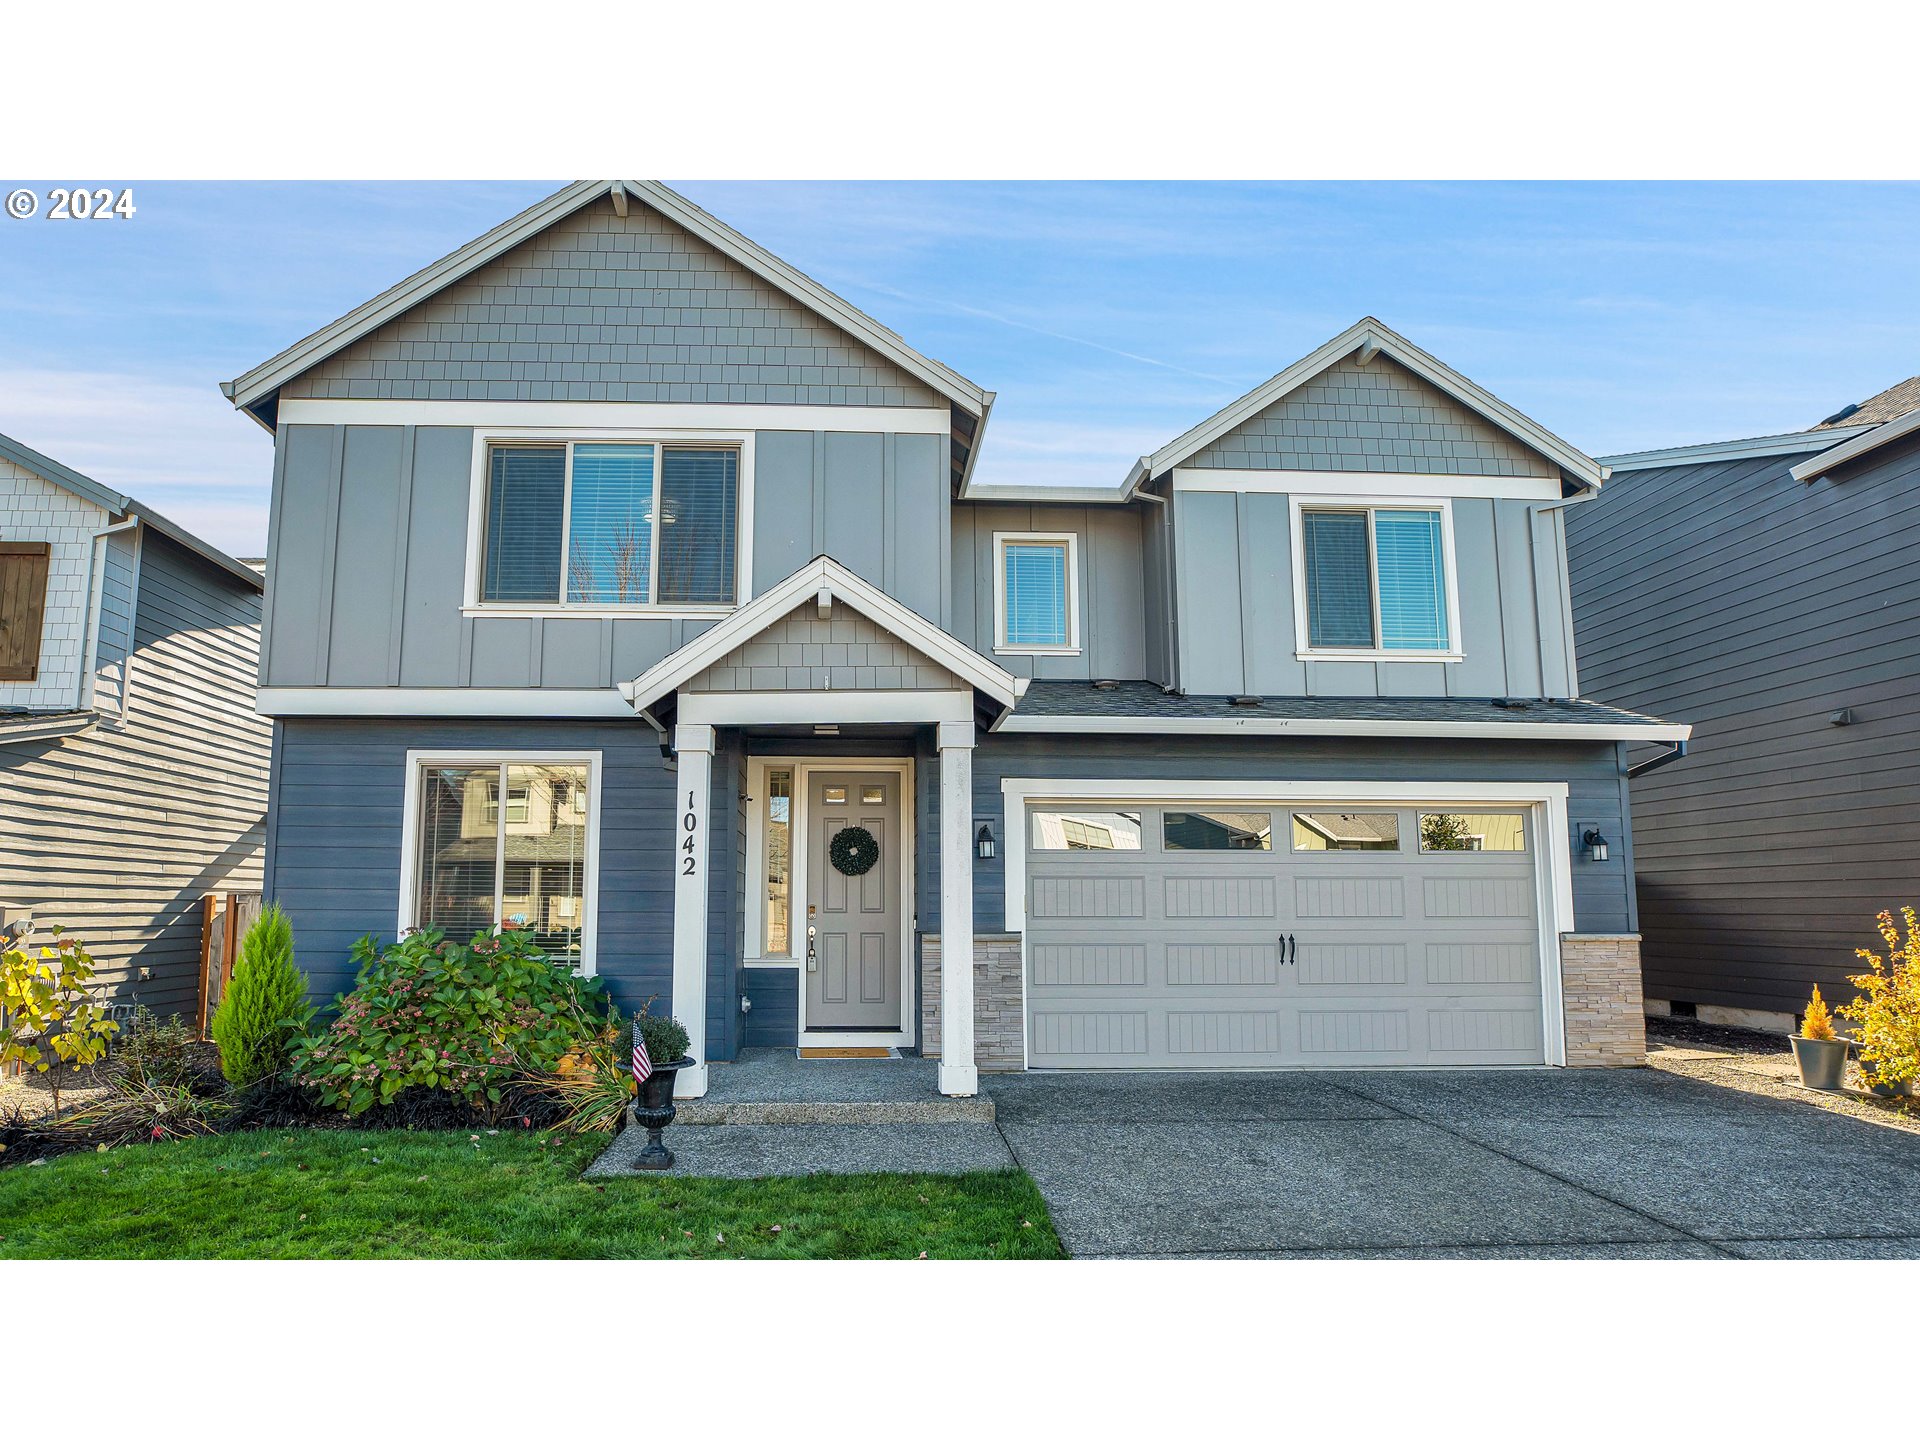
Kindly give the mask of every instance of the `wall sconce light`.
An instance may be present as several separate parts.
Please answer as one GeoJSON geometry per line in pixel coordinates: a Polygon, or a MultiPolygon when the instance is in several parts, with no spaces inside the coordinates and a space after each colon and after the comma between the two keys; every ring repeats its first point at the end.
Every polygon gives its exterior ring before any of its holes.
{"type": "Polygon", "coordinates": [[[1610,853],[1607,841],[1598,829],[1587,829],[1582,836],[1582,842],[1587,850],[1589,860],[1595,862],[1606,862],[1610,853]]]}
{"type": "Polygon", "coordinates": [[[994,859],[997,853],[997,846],[990,824],[983,822],[979,827],[976,837],[976,852],[980,860],[987,861],[994,859]]]}

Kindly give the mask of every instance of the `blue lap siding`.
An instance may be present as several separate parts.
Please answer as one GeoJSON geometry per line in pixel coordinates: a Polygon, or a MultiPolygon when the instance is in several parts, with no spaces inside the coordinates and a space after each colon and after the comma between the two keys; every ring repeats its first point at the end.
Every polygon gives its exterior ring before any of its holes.
{"type": "MultiPolygon", "coordinates": [[[[318,997],[330,996],[350,984],[349,948],[363,933],[392,938],[397,920],[406,754],[409,749],[592,750],[602,754],[597,969],[624,1010],[671,1001],[676,772],[665,765],[651,730],[623,722],[300,719],[279,722],[267,861],[269,893],[294,919],[299,959],[318,997]]],[[[1385,741],[1259,737],[1065,737],[982,735],[976,752],[972,817],[1002,825],[1001,780],[1016,777],[1153,780],[1330,781],[1566,781],[1570,786],[1575,921],[1584,932],[1630,932],[1636,925],[1621,746],[1612,743],[1385,741]],[[1587,862],[1576,838],[1587,825],[1597,825],[1613,845],[1609,862],[1587,862]]],[[[723,729],[712,765],[707,1057],[731,1060],[742,1045],[792,1045],[798,1032],[795,972],[744,965],[746,744],[723,729]]],[[[930,732],[916,744],[916,928],[925,934],[939,931],[939,767],[930,732]]],[[[1004,929],[1004,844],[993,861],[974,860],[975,929],[987,934],[1004,929]]],[[[842,736],[837,749],[883,748],[842,736]]],[[[754,740],[754,750],[795,743],[754,740]]]]}
{"type": "MultiPolygon", "coordinates": [[[[375,719],[285,719],[276,726],[277,759],[269,821],[267,893],[286,907],[295,927],[297,955],[316,997],[325,999],[351,986],[350,946],[364,933],[391,940],[398,916],[406,753],[411,749],[594,750],[602,754],[597,968],[615,999],[629,1013],[654,997],[662,1009],[670,1002],[672,982],[675,772],[664,764],[654,733],[635,722],[375,719]]],[[[741,771],[739,748],[724,744],[714,763],[712,871],[708,1024],[710,1058],[730,1059],[739,1044],[741,836],[737,822],[741,771]]]]}

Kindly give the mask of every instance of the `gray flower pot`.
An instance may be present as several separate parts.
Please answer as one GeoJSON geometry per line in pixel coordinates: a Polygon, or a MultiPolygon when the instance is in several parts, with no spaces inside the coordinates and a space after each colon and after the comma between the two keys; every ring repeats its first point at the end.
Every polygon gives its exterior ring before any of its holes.
{"type": "Polygon", "coordinates": [[[1840,1040],[1817,1040],[1794,1036],[1791,1043],[1804,1087],[1812,1090],[1837,1091],[1843,1089],[1848,1042],[1840,1040]]]}

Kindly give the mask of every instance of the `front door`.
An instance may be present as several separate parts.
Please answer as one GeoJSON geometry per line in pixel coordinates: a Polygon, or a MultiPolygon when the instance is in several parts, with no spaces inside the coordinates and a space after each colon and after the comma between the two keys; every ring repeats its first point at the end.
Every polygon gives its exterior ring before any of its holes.
{"type": "Polygon", "coordinates": [[[897,772],[812,771],[808,781],[809,835],[806,896],[809,911],[801,935],[806,991],[805,1025],[808,1032],[840,1030],[896,1030],[900,1028],[901,844],[902,778],[897,772]],[[836,863],[835,838],[857,827],[872,839],[855,836],[843,843],[836,863]]]}

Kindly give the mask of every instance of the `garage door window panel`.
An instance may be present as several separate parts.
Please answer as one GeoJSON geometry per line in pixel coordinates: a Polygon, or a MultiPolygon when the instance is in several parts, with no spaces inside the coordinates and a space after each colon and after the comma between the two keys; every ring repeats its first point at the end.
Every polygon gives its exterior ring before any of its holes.
{"type": "Polygon", "coordinates": [[[1142,817],[1139,811],[1073,811],[1037,809],[1032,811],[1031,846],[1035,851],[1051,852],[1066,851],[1139,851],[1142,847],[1142,817]]]}
{"type": "Polygon", "coordinates": [[[1525,853],[1526,847],[1526,816],[1516,812],[1421,812],[1419,819],[1420,850],[1426,853],[1525,853]]]}
{"type": "Polygon", "coordinates": [[[1272,850],[1272,815],[1266,812],[1214,811],[1166,811],[1162,818],[1163,848],[1168,851],[1242,851],[1265,852],[1272,850]]]}
{"type": "Polygon", "coordinates": [[[1402,847],[1400,817],[1397,812],[1335,811],[1300,811],[1292,815],[1292,849],[1297,852],[1398,853],[1402,847]]]}

